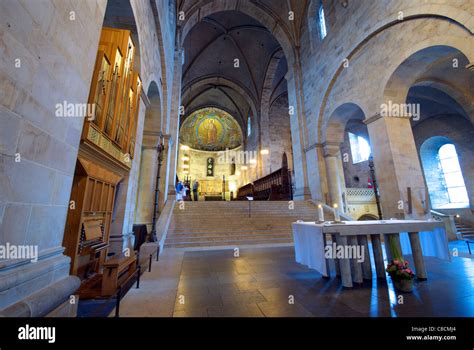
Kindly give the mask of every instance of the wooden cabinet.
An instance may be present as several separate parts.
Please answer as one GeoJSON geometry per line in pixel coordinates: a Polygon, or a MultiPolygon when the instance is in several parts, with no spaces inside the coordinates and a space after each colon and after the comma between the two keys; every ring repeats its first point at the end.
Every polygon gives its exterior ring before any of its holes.
{"type": "Polygon", "coordinates": [[[86,159],[79,158],[76,167],[76,171],[73,183],[64,239],[65,253],[71,257],[71,274],[76,275],[82,279],[86,279],[96,273],[101,273],[101,267],[105,260],[109,239],[111,222],[117,183],[121,180],[120,176],[86,159]]]}
{"type": "Polygon", "coordinates": [[[80,291],[84,295],[94,297],[101,294],[100,288],[104,264],[107,259],[112,220],[118,184],[129,174],[134,154],[140,98],[142,86],[138,72],[134,71],[135,48],[130,31],[103,27],[92,79],[88,101],[94,113],[85,119],[73,183],[63,243],[66,253],[71,259],[71,273],[83,279],[80,291]]]}
{"type": "Polygon", "coordinates": [[[133,70],[135,58],[135,48],[130,31],[103,27],[94,71],[88,103],[94,106],[94,116],[85,120],[82,137],[82,142],[87,143],[119,161],[126,167],[130,168],[134,153],[136,128],[142,84],[138,73],[133,70]]]}

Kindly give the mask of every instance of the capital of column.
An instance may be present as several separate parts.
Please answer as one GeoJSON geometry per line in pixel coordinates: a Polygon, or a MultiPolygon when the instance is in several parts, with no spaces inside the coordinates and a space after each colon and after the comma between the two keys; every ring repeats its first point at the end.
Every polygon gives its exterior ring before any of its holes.
{"type": "Polygon", "coordinates": [[[322,145],[324,153],[323,154],[325,158],[330,157],[336,157],[339,155],[340,151],[340,143],[338,142],[324,142],[322,145]]]}
{"type": "Polygon", "coordinates": [[[142,148],[145,149],[157,149],[157,148],[160,143],[161,139],[164,135],[160,132],[148,131],[144,131],[143,135],[142,148]]]}
{"type": "Polygon", "coordinates": [[[407,111],[403,111],[403,113],[400,113],[400,111],[394,113],[390,110],[391,106],[392,105],[388,105],[388,110],[383,112],[384,113],[377,113],[371,117],[367,118],[362,122],[367,125],[368,125],[373,123],[381,119],[397,119],[399,120],[410,119],[414,116],[410,113],[405,112],[407,111]]]}

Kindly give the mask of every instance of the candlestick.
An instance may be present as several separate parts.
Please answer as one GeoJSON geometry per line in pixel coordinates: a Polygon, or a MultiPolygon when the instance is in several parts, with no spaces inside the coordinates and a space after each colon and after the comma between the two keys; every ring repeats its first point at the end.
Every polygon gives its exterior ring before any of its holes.
{"type": "Polygon", "coordinates": [[[341,221],[340,219],[340,215],[338,209],[338,204],[335,203],[333,206],[334,212],[334,220],[335,222],[339,222],[341,221]]]}
{"type": "Polygon", "coordinates": [[[320,223],[324,222],[324,215],[323,208],[321,204],[319,204],[318,207],[318,220],[320,223]]]}

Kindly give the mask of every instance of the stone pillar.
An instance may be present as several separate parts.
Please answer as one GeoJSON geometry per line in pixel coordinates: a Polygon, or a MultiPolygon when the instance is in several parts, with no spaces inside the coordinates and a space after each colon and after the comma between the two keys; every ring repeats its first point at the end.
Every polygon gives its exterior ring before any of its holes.
{"type": "Polygon", "coordinates": [[[302,103],[302,89],[299,88],[301,84],[298,77],[295,77],[294,71],[298,71],[300,67],[296,65],[290,68],[286,76],[288,87],[289,111],[293,151],[294,182],[296,186],[294,193],[294,199],[301,200],[310,199],[311,195],[308,182],[307,165],[305,152],[304,152],[306,140],[305,131],[306,133],[306,126],[302,103]]]}
{"type": "Polygon", "coordinates": [[[340,155],[340,147],[338,143],[336,144],[326,143],[323,145],[324,149],[324,154],[326,165],[327,177],[328,181],[329,193],[331,203],[327,203],[330,205],[337,204],[342,211],[343,206],[342,195],[342,189],[340,171],[341,167],[340,164],[341,160],[340,155]]]}
{"type": "Polygon", "coordinates": [[[146,224],[149,232],[151,231],[153,212],[155,197],[155,191],[158,162],[158,153],[157,148],[161,138],[156,133],[144,134],[143,140],[142,150],[140,171],[138,187],[137,210],[136,211],[135,223],[140,224],[146,224]]]}
{"type": "Polygon", "coordinates": [[[164,143],[167,150],[168,148],[166,166],[163,170],[165,175],[166,190],[163,192],[164,196],[164,203],[169,199],[176,199],[175,187],[176,171],[178,162],[179,132],[180,108],[181,104],[182,57],[183,49],[177,47],[175,51],[174,64],[175,62],[171,102],[171,109],[169,121],[165,132],[169,135],[168,144],[164,143]]]}
{"type": "Polygon", "coordinates": [[[368,127],[371,142],[377,181],[379,187],[382,210],[385,219],[394,218],[407,218],[420,219],[426,216],[426,189],[423,175],[413,135],[409,117],[398,117],[382,116],[378,114],[365,120],[368,127]],[[411,211],[410,213],[409,192],[408,188],[411,188],[411,211]]]}
{"type": "Polygon", "coordinates": [[[165,147],[162,153],[162,161],[160,170],[159,197],[158,208],[159,212],[161,212],[166,202],[168,191],[168,186],[166,177],[167,173],[169,159],[168,155],[170,152],[170,147],[172,147],[171,136],[169,135],[163,135],[163,143],[165,147]]]}

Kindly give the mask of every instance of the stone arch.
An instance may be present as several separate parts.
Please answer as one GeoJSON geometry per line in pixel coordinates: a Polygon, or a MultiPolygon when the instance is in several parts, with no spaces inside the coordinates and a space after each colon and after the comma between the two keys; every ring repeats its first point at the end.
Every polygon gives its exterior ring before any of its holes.
{"type": "MultiPolygon", "coordinates": [[[[275,74],[281,59],[284,58],[284,54],[282,50],[277,50],[272,56],[268,65],[262,89],[260,107],[260,118],[261,140],[260,145],[261,149],[267,149],[270,144],[270,112],[272,105],[280,96],[274,97],[273,95],[274,91],[273,82],[275,74]]],[[[260,154],[260,162],[263,172],[271,172],[268,170],[274,170],[277,169],[271,166],[271,158],[265,162],[263,157],[260,154]]]]}
{"type": "MultiPolygon", "coordinates": [[[[474,23],[470,24],[466,18],[470,18],[470,15],[464,11],[457,12],[459,9],[446,5],[437,5],[436,8],[432,6],[422,6],[418,8],[408,9],[405,13],[403,21],[396,20],[397,14],[391,16],[387,16],[382,20],[377,22],[361,35],[345,57],[349,61],[358,55],[369,42],[377,37],[377,35],[390,28],[412,20],[427,18],[442,19],[451,21],[464,31],[470,34],[474,33],[474,23]]],[[[462,40],[455,36],[436,36],[424,41],[419,42],[417,45],[413,45],[408,48],[413,53],[427,47],[435,45],[444,45],[456,47],[467,56],[470,62],[474,62],[474,47],[467,42],[462,40]]],[[[318,121],[317,139],[321,140],[323,132],[322,127],[326,111],[331,94],[345,68],[342,61],[334,71],[327,87],[319,110],[318,121]]],[[[408,56],[405,55],[394,68],[394,71],[408,56]]],[[[380,100],[384,100],[381,96],[380,100]]]]}
{"type": "Polygon", "coordinates": [[[334,143],[341,144],[344,140],[344,135],[345,127],[348,121],[352,119],[361,120],[365,120],[365,114],[361,107],[357,104],[350,102],[341,105],[336,108],[329,116],[325,121],[323,127],[325,131],[322,138],[323,143],[334,143]]]}
{"type": "MultiPolygon", "coordinates": [[[[440,42],[436,40],[438,44],[434,45],[429,45],[431,39],[426,42],[419,43],[419,45],[410,48],[406,51],[404,56],[401,57],[393,64],[397,67],[388,79],[383,92],[382,102],[387,103],[391,102],[401,104],[405,103],[410,87],[417,83],[418,77],[439,62],[455,55],[461,56],[461,60],[459,69],[466,69],[466,75],[469,71],[464,67],[469,63],[469,59],[462,51],[451,45],[439,44],[440,42]]],[[[450,40],[441,40],[445,43],[450,40]]]]}
{"type": "Polygon", "coordinates": [[[230,88],[234,90],[244,97],[244,98],[252,109],[252,114],[257,117],[259,114],[257,107],[257,102],[252,98],[252,94],[243,86],[236,82],[231,79],[224,76],[205,76],[198,79],[192,81],[182,88],[182,102],[186,101],[190,96],[194,90],[207,85],[221,86],[225,86],[230,88]]]}
{"type": "Polygon", "coordinates": [[[146,110],[145,114],[144,129],[144,133],[158,133],[162,131],[164,125],[162,104],[161,101],[161,94],[158,85],[154,80],[149,85],[147,92],[147,96],[149,103],[149,105],[146,110]]]}
{"type": "Polygon", "coordinates": [[[450,82],[430,79],[421,80],[412,85],[412,87],[416,87],[421,86],[434,88],[441,91],[445,93],[451,97],[458,102],[465,112],[467,117],[471,122],[474,126],[474,103],[470,102],[472,98],[452,84],[450,82]]]}
{"type": "Polygon", "coordinates": [[[163,199],[164,180],[157,186],[158,152],[157,147],[162,141],[164,122],[162,111],[162,106],[158,84],[153,80],[149,85],[147,92],[147,97],[149,104],[145,112],[142,144],[139,168],[137,192],[137,205],[135,217],[135,223],[147,225],[149,233],[153,228],[154,216],[155,201],[159,201],[163,199]],[[155,198],[155,192],[158,188],[158,197],[155,198]]]}
{"type": "Polygon", "coordinates": [[[439,208],[441,205],[449,202],[449,198],[440,178],[437,156],[440,148],[447,144],[455,144],[450,138],[443,136],[434,136],[424,141],[420,148],[420,157],[425,180],[430,198],[431,207],[435,209],[439,208]]]}
{"type": "Polygon", "coordinates": [[[357,220],[358,221],[364,221],[377,220],[379,219],[378,216],[377,216],[373,214],[364,214],[360,216],[357,220]]]}

